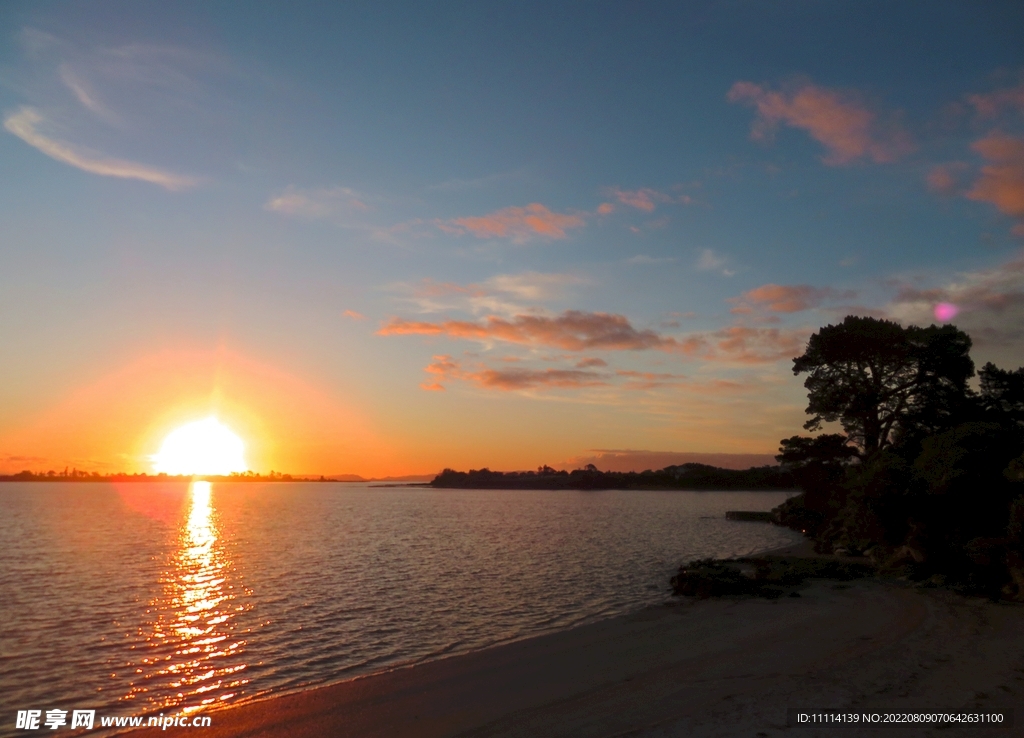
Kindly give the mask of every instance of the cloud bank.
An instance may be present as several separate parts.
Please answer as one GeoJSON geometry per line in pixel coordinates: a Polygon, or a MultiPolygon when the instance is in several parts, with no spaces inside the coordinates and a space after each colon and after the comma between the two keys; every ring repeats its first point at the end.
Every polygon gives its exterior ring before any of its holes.
{"type": "Polygon", "coordinates": [[[763,364],[791,358],[801,353],[808,331],[733,325],[716,331],[692,333],[679,338],[664,335],[652,330],[635,328],[625,316],[605,313],[570,310],[557,316],[517,315],[510,319],[492,315],[480,321],[445,320],[440,322],[412,321],[395,317],[377,331],[379,336],[424,335],[476,341],[486,344],[501,342],[536,348],[554,348],[567,351],[635,351],[658,350],[710,361],[744,364],[763,364]]]}
{"type": "Polygon", "coordinates": [[[569,310],[556,317],[529,315],[518,315],[511,319],[491,315],[479,322],[450,320],[434,323],[393,318],[378,331],[378,335],[443,335],[451,338],[468,339],[486,342],[498,341],[522,345],[551,347],[571,351],[598,350],[631,350],[670,349],[676,345],[674,339],[662,336],[651,330],[637,330],[624,316],[604,313],[569,310]]]}

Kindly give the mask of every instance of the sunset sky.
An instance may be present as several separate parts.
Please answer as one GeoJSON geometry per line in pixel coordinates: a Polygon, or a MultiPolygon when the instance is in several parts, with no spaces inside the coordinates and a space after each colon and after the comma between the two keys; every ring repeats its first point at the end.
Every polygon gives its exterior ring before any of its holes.
{"type": "Polygon", "coordinates": [[[520,469],[614,457],[642,469],[685,453],[775,454],[780,438],[800,433],[806,394],[790,367],[812,331],[853,312],[921,324],[947,319],[972,334],[975,360],[1014,369],[1024,363],[1024,9],[1020,2],[622,2],[616,3],[8,2],[0,13],[0,471],[63,469],[151,471],[162,437],[181,424],[214,415],[243,438],[252,470],[375,476],[436,472],[443,467],[520,469]]]}

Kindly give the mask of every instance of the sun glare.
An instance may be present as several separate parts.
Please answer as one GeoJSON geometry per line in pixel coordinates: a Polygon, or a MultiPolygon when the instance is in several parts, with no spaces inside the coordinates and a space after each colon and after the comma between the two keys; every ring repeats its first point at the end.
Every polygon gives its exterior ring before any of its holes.
{"type": "Polygon", "coordinates": [[[243,457],[244,443],[238,436],[214,417],[210,417],[177,428],[165,438],[158,453],[152,457],[155,471],[178,475],[225,475],[248,470],[243,457]]]}

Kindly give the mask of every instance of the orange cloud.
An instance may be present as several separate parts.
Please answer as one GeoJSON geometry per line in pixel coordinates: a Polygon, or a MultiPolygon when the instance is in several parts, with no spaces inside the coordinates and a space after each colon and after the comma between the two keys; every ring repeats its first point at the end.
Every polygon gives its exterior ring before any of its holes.
{"type": "Polygon", "coordinates": [[[567,237],[567,230],[584,226],[584,219],[577,215],[553,212],[540,203],[533,203],[523,207],[507,207],[484,216],[458,218],[437,223],[438,227],[447,232],[460,234],[468,232],[480,238],[509,238],[519,243],[537,236],[541,236],[552,239],[562,239],[567,237]]]}
{"type": "Polygon", "coordinates": [[[481,322],[447,320],[440,323],[434,323],[394,318],[378,331],[378,335],[445,335],[449,337],[482,341],[500,341],[523,345],[546,346],[572,351],[595,350],[640,350],[655,349],[670,350],[676,346],[675,340],[650,330],[638,330],[622,315],[569,310],[556,317],[528,315],[518,315],[510,320],[497,316],[489,316],[481,322]]]}
{"type": "Polygon", "coordinates": [[[353,320],[364,320],[367,318],[365,316],[357,311],[346,309],[342,314],[342,316],[353,320]]]}
{"type": "Polygon", "coordinates": [[[600,215],[606,215],[610,214],[615,211],[615,206],[611,203],[606,202],[599,205],[596,212],[600,215]]]}
{"type": "Polygon", "coordinates": [[[644,188],[632,191],[614,189],[610,192],[622,203],[647,212],[654,212],[657,203],[672,202],[672,197],[651,188],[644,188]]]}
{"type": "Polygon", "coordinates": [[[744,293],[741,297],[728,300],[737,305],[732,309],[733,313],[740,314],[752,312],[752,306],[766,309],[772,312],[783,313],[791,313],[806,310],[819,305],[824,299],[835,296],[850,297],[856,296],[853,292],[838,292],[830,288],[818,288],[808,285],[780,285],[769,283],[744,293]]]}
{"type": "Polygon", "coordinates": [[[1016,217],[1024,216],[1024,139],[1000,133],[992,133],[987,137],[975,142],[971,147],[991,163],[981,168],[981,176],[966,194],[969,199],[990,202],[1001,212],[1016,217]]]}
{"type": "Polygon", "coordinates": [[[877,163],[889,162],[908,152],[912,147],[908,136],[899,129],[880,131],[876,114],[848,95],[808,83],[790,92],[772,91],[750,82],[741,81],[734,84],[726,96],[729,101],[751,105],[756,108],[758,115],[751,127],[751,136],[756,139],[769,139],[780,122],[804,130],[828,149],[829,153],[822,161],[827,164],[842,165],[866,157],[877,163]]]}

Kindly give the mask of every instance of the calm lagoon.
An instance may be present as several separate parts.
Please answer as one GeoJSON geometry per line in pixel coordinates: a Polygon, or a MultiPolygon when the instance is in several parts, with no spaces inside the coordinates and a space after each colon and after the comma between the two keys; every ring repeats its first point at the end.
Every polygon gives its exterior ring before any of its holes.
{"type": "Polygon", "coordinates": [[[669,578],[681,562],[700,557],[741,555],[790,544],[801,539],[794,531],[764,524],[725,521],[727,509],[770,510],[788,496],[778,492],[443,490],[323,483],[199,483],[7,483],[0,486],[0,701],[6,707],[0,734],[14,734],[14,712],[19,709],[96,709],[98,714],[138,714],[206,708],[311,686],[536,635],[631,611],[666,599],[669,578]]]}

